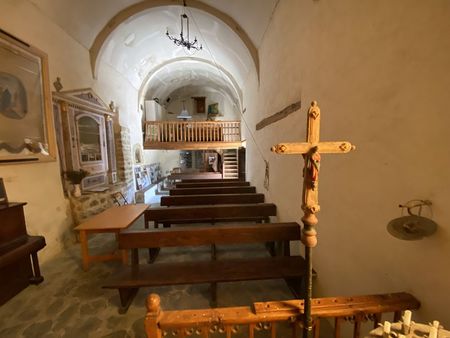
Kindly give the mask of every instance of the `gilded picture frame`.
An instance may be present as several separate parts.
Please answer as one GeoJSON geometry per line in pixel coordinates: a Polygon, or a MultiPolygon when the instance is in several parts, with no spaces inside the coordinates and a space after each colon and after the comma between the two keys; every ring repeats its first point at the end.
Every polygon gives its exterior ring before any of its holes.
{"type": "Polygon", "coordinates": [[[56,147],[48,69],[48,59],[45,53],[0,29],[0,164],[27,163],[56,160],[56,147]]]}

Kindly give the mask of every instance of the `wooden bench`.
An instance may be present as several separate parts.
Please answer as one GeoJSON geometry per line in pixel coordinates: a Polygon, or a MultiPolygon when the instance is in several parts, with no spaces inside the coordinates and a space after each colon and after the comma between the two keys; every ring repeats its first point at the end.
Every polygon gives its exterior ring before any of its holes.
{"type": "MultiPolygon", "coordinates": [[[[261,302],[254,303],[252,307],[247,306],[206,309],[170,311],[163,311],[160,306],[160,297],[155,294],[150,294],[147,299],[147,314],[145,318],[145,330],[148,338],[164,337],[169,332],[171,337],[185,337],[191,335],[206,337],[222,332],[229,338],[234,333],[241,334],[247,332],[249,337],[262,336],[260,331],[267,331],[265,336],[276,337],[296,337],[300,336],[304,305],[302,300],[261,302]]],[[[394,321],[399,321],[402,311],[419,309],[421,303],[413,296],[407,293],[386,294],[361,296],[316,298],[312,300],[312,315],[314,319],[314,338],[319,338],[320,330],[320,318],[334,318],[335,327],[333,337],[337,338],[341,337],[342,325],[346,320],[353,325],[353,338],[359,338],[361,334],[361,325],[364,321],[371,320],[376,328],[381,321],[383,313],[394,313],[394,321]]]]}
{"type": "Polygon", "coordinates": [[[256,193],[256,188],[252,186],[236,187],[214,187],[192,188],[175,188],[169,190],[169,196],[182,195],[188,195],[209,194],[233,194],[240,193],[238,194],[245,193],[256,193]]]}
{"type": "Polygon", "coordinates": [[[264,203],[265,198],[264,194],[250,194],[223,194],[201,195],[191,195],[169,196],[162,196],[160,202],[161,206],[173,206],[202,205],[225,204],[243,204],[264,203]]]}
{"type": "Polygon", "coordinates": [[[175,188],[193,188],[212,187],[231,187],[246,186],[250,186],[250,182],[240,181],[226,182],[228,181],[222,181],[220,182],[203,182],[183,183],[185,182],[175,184],[175,188]]]}
{"type": "Polygon", "coordinates": [[[145,230],[126,230],[118,235],[119,249],[131,249],[132,267],[123,267],[117,272],[104,284],[103,288],[118,289],[121,302],[120,313],[126,312],[139,288],[157,286],[202,283],[212,283],[212,304],[216,301],[216,283],[249,280],[274,279],[284,278],[297,297],[298,296],[300,280],[304,273],[304,259],[299,256],[290,256],[289,241],[300,239],[301,233],[300,226],[296,223],[277,223],[273,224],[227,225],[212,227],[185,227],[169,229],[145,230]],[[221,244],[264,243],[268,241],[278,241],[282,243],[282,255],[273,257],[249,258],[219,260],[166,263],[139,265],[138,249],[143,248],[195,246],[221,244]]]}
{"type": "Polygon", "coordinates": [[[155,229],[161,224],[168,228],[172,224],[210,223],[243,221],[256,222],[268,222],[270,216],[276,216],[276,205],[271,203],[259,203],[257,204],[247,204],[213,205],[169,207],[152,207],[147,209],[145,213],[145,227],[149,228],[149,222],[153,221],[155,229]]]}
{"type": "Polygon", "coordinates": [[[201,179],[200,178],[198,179],[181,179],[180,183],[189,183],[212,182],[242,182],[242,180],[240,179],[216,179],[212,178],[212,179],[205,178],[201,179]]]}
{"type": "Polygon", "coordinates": [[[173,180],[192,179],[222,179],[222,173],[210,172],[194,172],[190,173],[184,172],[186,173],[171,173],[168,177],[169,180],[173,180]]]}

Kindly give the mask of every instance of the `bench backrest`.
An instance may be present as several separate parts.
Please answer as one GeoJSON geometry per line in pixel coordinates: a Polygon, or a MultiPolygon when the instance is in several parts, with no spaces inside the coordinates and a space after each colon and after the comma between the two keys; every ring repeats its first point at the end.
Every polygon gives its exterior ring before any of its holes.
{"type": "Polygon", "coordinates": [[[256,193],[256,188],[252,186],[253,187],[247,186],[242,187],[214,187],[192,188],[175,188],[169,190],[169,195],[173,196],[176,195],[188,195],[209,194],[223,194],[246,193],[256,193]]]}
{"type": "Polygon", "coordinates": [[[181,183],[187,183],[212,182],[240,182],[243,180],[239,179],[208,179],[204,178],[206,179],[181,179],[181,183]]]}
{"type": "Polygon", "coordinates": [[[145,222],[154,221],[159,221],[162,223],[163,220],[184,220],[188,219],[203,220],[211,220],[225,218],[263,217],[276,216],[276,205],[271,203],[258,203],[260,204],[230,205],[210,205],[198,206],[166,207],[154,207],[148,208],[145,212],[145,222]]]}
{"type": "Polygon", "coordinates": [[[264,194],[258,194],[223,194],[201,195],[191,195],[169,196],[161,196],[160,206],[171,206],[194,205],[202,205],[225,204],[242,204],[263,203],[265,199],[264,194]]]}
{"type": "Polygon", "coordinates": [[[222,181],[220,182],[204,182],[182,183],[176,183],[175,186],[177,188],[192,188],[211,187],[231,187],[246,186],[250,186],[250,182],[240,181],[236,181],[230,182],[222,181]]]}
{"type": "MultiPolygon", "coordinates": [[[[303,316],[303,301],[299,300],[274,302],[254,303],[253,307],[235,307],[208,309],[172,311],[163,311],[160,306],[160,300],[158,295],[152,294],[147,297],[147,314],[145,320],[145,330],[148,338],[162,337],[167,333],[174,337],[185,337],[195,333],[202,337],[211,337],[210,333],[221,332],[227,333],[226,337],[231,337],[231,332],[238,330],[240,334],[247,331],[249,337],[254,337],[257,331],[269,331],[271,337],[301,337],[300,323],[303,316]],[[285,326],[285,332],[281,331],[285,326]]],[[[373,321],[375,326],[380,322],[383,313],[394,313],[394,321],[399,320],[401,312],[408,309],[412,310],[420,308],[420,302],[414,297],[406,292],[390,294],[347,297],[315,298],[312,302],[312,314],[315,319],[314,337],[319,338],[319,318],[335,318],[335,331],[333,337],[341,337],[341,326],[344,321],[348,321],[353,324],[353,338],[361,337],[361,323],[368,320],[373,321]]]]}
{"type": "Polygon", "coordinates": [[[222,179],[222,173],[210,172],[203,172],[199,173],[173,173],[168,176],[169,180],[182,179],[222,179]]]}
{"type": "Polygon", "coordinates": [[[120,249],[131,249],[161,247],[188,246],[194,246],[216,244],[260,243],[258,242],[299,240],[301,236],[301,229],[299,224],[295,223],[274,223],[272,224],[229,225],[220,225],[213,227],[193,227],[191,226],[158,230],[129,230],[119,233],[118,240],[120,249]]]}

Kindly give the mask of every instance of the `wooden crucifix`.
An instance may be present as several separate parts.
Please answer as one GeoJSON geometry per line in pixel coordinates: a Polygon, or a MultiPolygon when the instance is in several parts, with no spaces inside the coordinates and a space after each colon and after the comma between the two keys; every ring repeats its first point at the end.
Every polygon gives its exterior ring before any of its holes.
{"type": "Polygon", "coordinates": [[[302,233],[302,242],[305,246],[306,274],[306,278],[304,298],[305,303],[304,308],[304,316],[303,337],[313,338],[313,321],[311,315],[312,283],[312,248],[317,245],[317,240],[315,226],[318,222],[316,214],[320,209],[318,202],[318,176],[320,168],[321,153],[347,153],[356,148],[350,143],[345,141],[331,142],[319,142],[320,126],[320,109],[316,101],[313,101],[308,111],[307,136],[307,141],[303,143],[281,143],[272,147],[270,151],[280,154],[302,154],[304,158],[305,163],[303,171],[303,186],[302,207],[304,214],[302,221],[304,225],[302,233]]]}

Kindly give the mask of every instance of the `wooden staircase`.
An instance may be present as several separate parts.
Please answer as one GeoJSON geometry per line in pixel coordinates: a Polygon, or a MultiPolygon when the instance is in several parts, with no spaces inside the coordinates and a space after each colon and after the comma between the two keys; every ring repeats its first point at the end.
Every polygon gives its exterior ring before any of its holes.
{"type": "Polygon", "coordinates": [[[223,178],[226,179],[239,179],[238,151],[237,149],[224,149],[223,152],[223,178]]]}

